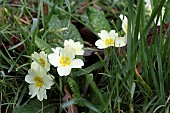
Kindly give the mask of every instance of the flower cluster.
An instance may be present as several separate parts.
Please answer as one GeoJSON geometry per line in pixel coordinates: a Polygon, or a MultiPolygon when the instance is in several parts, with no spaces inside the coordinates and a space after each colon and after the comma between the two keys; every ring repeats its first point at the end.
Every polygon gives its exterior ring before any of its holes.
{"type": "Polygon", "coordinates": [[[114,31],[116,30],[111,30],[109,33],[105,30],[101,30],[101,33],[98,33],[98,34],[101,39],[100,39],[95,42],[95,46],[96,44],[97,48],[102,49],[104,49],[111,46],[120,47],[122,47],[126,45],[126,38],[124,37],[120,37],[117,35],[119,34],[114,31]]]}
{"type": "Polygon", "coordinates": [[[46,90],[46,89],[50,89],[53,84],[54,84],[53,79],[54,77],[51,75],[47,73],[50,69],[50,65],[47,60],[47,53],[46,55],[44,51],[41,51],[39,54],[36,52],[33,53],[31,57],[32,57],[33,62],[31,63],[31,67],[28,71],[28,73],[25,78],[25,81],[30,84],[29,87],[29,94],[32,96],[29,98],[32,98],[37,95],[37,97],[41,102],[43,99],[47,99],[46,90]]]}
{"type": "Polygon", "coordinates": [[[105,30],[101,30],[100,34],[99,32],[98,35],[101,39],[100,39],[95,42],[95,46],[96,44],[97,48],[102,49],[104,49],[111,46],[118,47],[122,47],[126,45],[127,41],[127,34],[126,36],[128,29],[128,21],[125,15],[123,18],[123,15],[120,15],[120,17],[122,21],[122,27],[125,33],[126,34],[122,37],[117,34],[115,30],[110,30],[112,31],[108,32],[105,30]]]}
{"type": "Polygon", "coordinates": [[[28,73],[25,78],[25,81],[30,84],[29,87],[29,95],[31,95],[30,99],[31,98],[35,97],[37,94],[37,98],[41,101],[44,99],[47,99],[46,90],[46,89],[50,89],[51,87],[54,83],[54,76],[53,76],[48,72],[50,69],[50,64],[57,68],[57,71],[60,76],[66,76],[70,74],[72,68],[82,68],[83,65],[84,67],[84,62],[80,59],[76,59],[76,56],[74,55],[83,55],[84,53],[83,46],[84,45],[79,42],[75,42],[71,39],[69,40],[65,40],[64,44],[64,48],[59,47],[53,48],[52,49],[53,53],[52,53],[48,55],[43,51],[42,51],[38,54],[39,53],[35,52],[31,55],[31,57],[33,61],[31,64],[31,68],[28,71],[28,73]]]}

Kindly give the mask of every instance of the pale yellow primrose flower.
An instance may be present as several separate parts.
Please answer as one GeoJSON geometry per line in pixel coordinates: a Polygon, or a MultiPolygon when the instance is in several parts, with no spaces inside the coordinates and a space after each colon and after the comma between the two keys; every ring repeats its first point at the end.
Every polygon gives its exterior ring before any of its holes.
{"type": "Polygon", "coordinates": [[[75,54],[74,50],[70,45],[66,45],[64,48],[58,47],[55,49],[54,48],[52,49],[54,53],[49,54],[48,57],[50,64],[54,66],[55,67],[57,67],[57,71],[60,76],[66,76],[70,74],[72,68],[82,68],[83,65],[84,67],[84,62],[80,59],[75,59],[75,54]]]}
{"type": "Polygon", "coordinates": [[[122,15],[121,13],[120,16],[119,16],[122,21],[122,28],[127,35],[128,29],[128,21],[127,17],[122,15]]]}
{"type": "Polygon", "coordinates": [[[75,42],[71,39],[67,40],[64,41],[64,46],[70,45],[74,50],[76,56],[77,55],[83,55],[84,54],[84,50],[81,48],[83,48],[83,44],[82,44],[79,42],[75,42]]]}
{"type": "Polygon", "coordinates": [[[28,75],[26,75],[25,80],[26,82],[30,84],[29,87],[29,95],[31,95],[30,99],[31,98],[32,98],[37,95],[37,97],[41,102],[43,99],[47,99],[46,90],[46,89],[50,89],[53,84],[54,84],[53,79],[54,77],[52,75],[48,75],[46,70],[44,69],[40,66],[31,64],[31,69],[28,70],[28,75]]]}
{"type": "Polygon", "coordinates": [[[151,2],[150,0],[145,0],[145,10],[147,15],[151,16],[152,11],[151,2]]]}
{"type": "Polygon", "coordinates": [[[105,30],[101,30],[101,33],[98,33],[98,34],[101,39],[100,39],[95,42],[95,46],[96,44],[97,48],[102,49],[104,49],[111,46],[120,47],[122,47],[126,45],[125,41],[126,43],[126,41],[125,37],[118,37],[118,33],[115,32],[115,30],[111,30],[109,33],[105,30]]]}
{"type": "Polygon", "coordinates": [[[46,71],[49,71],[50,69],[50,65],[47,60],[47,53],[46,55],[44,51],[42,51],[38,54],[39,53],[35,52],[31,55],[32,59],[34,62],[32,62],[32,65],[37,65],[37,64],[41,65],[45,70],[46,68],[46,71]]]}

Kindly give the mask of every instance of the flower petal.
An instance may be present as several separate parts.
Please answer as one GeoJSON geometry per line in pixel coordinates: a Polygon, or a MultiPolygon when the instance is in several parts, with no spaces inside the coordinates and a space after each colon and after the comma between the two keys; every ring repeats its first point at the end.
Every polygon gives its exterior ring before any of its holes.
{"type": "Polygon", "coordinates": [[[41,51],[39,54],[39,56],[43,59],[47,60],[47,53],[46,55],[44,51],[41,51]]]}
{"type": "Polygon", "coordinates": [[[74,41],[71,39],[67,40],[64,41],[64,46],[70,45],[70,46],[74,44],[74,41]]]}
{"type": "Polygon", "coordinates": [[[115,39],[115,47],[122,47],[126,45],[126,41],[125,37],[119,37],[115,39]]]}
{"type": "Polygon", "coordinates": [[[41,88],[38,93],[37,96],[37,98],[41,101],[44,99],[42,98],[47,99],[46,90],[47,89],[41,88]]]}
{"type": "Polygon", "coordinates": [[[41,66],[35,61],[31,63],[31,71],[33,75],[37,75],[35,74],[39,73],[40,69],[39,67],[41,66]]]}
{"type": "Polygon", "coordinates": [[[31,98],[32,98],[36,95],[37,95],[39,88],[36,87],[35,84],[31,84],[30,86],[29,84],[29,95],[31,95],[30,99],[31,98]]]}
{"type": "Polygon", "coordinates": [[[122,21],[122,28],[126,34],[128,31],[127,32],[128,27],[128,21],[127,17],[122,15],[121,13],[120,16],[119,16],[122,21]]]}
{"type": "MultiPolygon", "coordinates": [[[[40,72],[45,73],[47,72],[47,69],[43,67],[38,63],[35,61],[31,63],[31,70],[34,70],[32,71],[35,75],[36,74],[40,72]]],[[[48,70],[49,70],[49,69],[48,68],[48,70]]]]}
{"type": "Polygon", "coordinates": [[[98,35],[102,40],[106,40],[104,39],[108,38],[109,34],[106,30],[101,30],[101,33],[98,33],[98,35]]]}
{"type": "Polygon", "coordinates": [[[35,52],[31,55],[32,59],[32,60],[36,61],[37,60],[40,58],[39,54],[36,52],[35,52]]]}
{"type": "Polygon", "coordinates": [[[115,32],[115,30],[111,30],[109,33],[109,37],[107,38],[113,38],[114,39],[118,37],[118,33],[115,32]]]}
{"type": "Polygon", "coordinates": [[[100,39],[96,41],[95,44],[97,47],[97,48],[102,49],[107,48],[107,47],[104,42],[104,41],[100,39]]]}
{"type": "Polygon", "coordinates": [[[60,76],[65,76],[69,75],[71,71],[71,67],[67,67],[69,66],[65,67],[59,67],[58,66],[57,71],[60,76]]]}
{"type": "Polygon", "coordinates": [[[53,53],[52,53],[48,55],[48,57],[50,64],[54,66],[55,67],[56,67],[60,65],[59,60],[60,59],[59,54],[53,53]]]}
{"type": "Polygon", "coordinates": [[[40,55],[41,58],[45,61],[45,65],[44,67],[48,72],[50,69],[50,65],[47,60],[47,53],[46,55],[44,51],[41,51],[39,55],[40,55]]]}
{"type": "Polygon", "coordinates": [[[71,60],[75,58],[75,53],[73,48],[69,45],[68,45],[64,47],[64,51],[63,52],[65,53],[63,53],[65,57],[69,57],[70,59],[71,60]]]}
{"type": "Polygon", "coordinates": [[[44,88],[48,89],[52,88],[50,87],[54,84],[53,80],[55,78],[51,75],[48,75],[44,76],[44,88]]]}
{"type": "Polygon", "coordinates": [[[56,49],[52,48],[52,51],[58,55],[59,57],[59,52],[62,51],[60,50],[64,48],[58,47],[54,48],[56,49]]]}
{"type": "Polygon", "coordinates": [[[31,65],[31,69],[35,77],[35,75],[43,76],[46,75],[47,72],[48,71],[36,62],[32,62],[31,65]]]}
{"type": "Polygon", "coordinates": [[[77,49],[76,51],[76,55],[84,55],[84,50],[82,49],[77,49]]]}
{"type": "Polygon", "coordinates": [[[122,21],[124,16],[122,14],[121,13],[119,16],[122,21]]]}
{"type": "Polygon", "coordinates": [[[82,44],[79,42],[75,42],[73,46],[73,47],[76,51],[76,55],[83,55],[84,54],[84,50],[81,48],[83,48],[83,44],[82,44]]]}
{"type": "Polygon", "coordinates": [[[50,65],[47,61],[46,63],[45,68],[48,72],[50,69],[50,65]]]}
{"type": "Polygon", "coordinates": [[[34,79],[32,75],[26,75],[25,77],[25,81],[28,83],[35,83],[34,79]]]}
{"type": "Polygon", "coordinates": [[[82,48],[83,48],[83,44],[82,44],[79,42],[74,42],[74,40],[70,39],[69,40],[65,40],[64,42],[64,46],[70,46],[74,49],[75,55],[83,55],[84,51],[82,48]]]}
{"type": "Polygon", "coordinates": [[[72,60],[71,64],[71,68],[82,68],[80,67],[84,66],[84,62],[80,59],[75,59],[73,60],[72,60]]]}

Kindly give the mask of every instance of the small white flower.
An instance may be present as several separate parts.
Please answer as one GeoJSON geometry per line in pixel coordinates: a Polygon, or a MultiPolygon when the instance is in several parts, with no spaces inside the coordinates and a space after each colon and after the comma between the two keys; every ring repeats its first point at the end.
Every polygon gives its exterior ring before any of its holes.
{"type": "Polygon", "coordinates": [[[75,59],[75,54],[74,49],[69,45],[67,45],[63,48],[59,48],[57,47],[56,49],[52,49],[54,53],[49,54],[48,57],[50,64],[51,64],[55,67],[57,67],[57,71],[60,76],[66,76],[70,74],[72,68],[82,68],[83,65],[84,67],[84,62],[80,59],[75,59]]]}
{"type": "Polygon", "coordinates": [[[44,51],[42,51],[38,54],[37,52],[33,52],[35,53],[31,55],[32,59],[34,62],[32,62],[33,65],[37,65],[38,64],[42,66],[42,67],[48,71],[50,70],[50,65],[47,60],[47,53],[46,55],[44,51]]]}
{"type": "Polygon", "coordinates": [[[98,33],[98,34],[101,39],[100,39],[95,42],[95,46],[96,44],[97,48],[102,49],[112,46],[119,47],[125,46],[126,44],[126,38],[124,37],[118,37],[118,33],[115,32],[115,30],[111,30],[109,33],[105,30],[101,30],[101,33],[98,33]]]}
{"type": "Polygon", "coordinates": [[[125,33],[127,34],[128,30],[128,21],[127,17],[122,15],[121,13],[120,16],[119,16],[122,21],[122,27],[125,33]]]}
{"type": "Polygon", "coordinates": [[[74,50],[76,56],[77,55],[83,55],[84,54],[84,50],[81,48],[83,48],[83,44],[82,44],[79,42],[75,42],[71,39],[67,40],[64,41],[64,46],[70,45],[74,50]]]}
{"type": "Polygon", "coordinates": [[[152,10],[151,4],[150,0],[145,0],[145,11],[148,16],[151,16],[152,10]]]}
{"type": "Polygon", "coordinates": [[[31,98],[32,98],[37,95],[37,97],[41,102],[43,99],[47,99],[46,90],[46,89],[50,89],[53,84],[54,84],[53,79],[54,77],[52,75],[48,75],[46,71],[47,70],[44,70],[41,66],[33,65],[31,63],[31,69],[28,70],[28,75],[26,75],[25,80],[26,82],[30,84],[29,87],[29,95],[31,95],[30,99],[31,98]]]}

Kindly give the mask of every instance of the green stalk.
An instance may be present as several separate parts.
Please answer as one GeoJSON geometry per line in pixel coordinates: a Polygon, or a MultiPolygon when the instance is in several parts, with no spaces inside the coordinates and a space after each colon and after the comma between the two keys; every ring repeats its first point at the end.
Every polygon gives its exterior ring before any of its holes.
{"type": "Polygon", "coordinates": [[[117,73],[116,78],[116,92],[117,96],[116,94],[117,98],[118,109],[118,113],[120,113],[120,108],[119,95],[119,76],[118,78],[119,75],[117,73]]]}
{"type": "MultiPolygon", "coordinates": [[[[132,86],[134,77],[134,71],[133,73],[134,67],[134,62],[133,64],[134,59],[135,59],[133,54],[132,53],[132,52],[134,48],[133,43],[132,43],[134,36],[133,38],[134,26],[134,17],[133,19],[134,15],[133,6],[134,1],[132,0],[128,0],[128,26],[127,41],[127,70],[129,71],[129,75],[126,76],[129,76],[129,85],[130,91],[132,90],[132,86]]],[[[130,97],[132,97],[130,94],[129,99],[129,107],[130,111],[128,112],[132,113],[134,112],[133,103],[132,104],[133,98],[130,97]]]]}
{"type": "Polygon", "coordinates": [[[41,113],[43,113],[43,100],[42,102],[42,106],[41,113]]]}
{"type": "MultiPolygon", "coordinates": [[[[62,83],[63,85],[62,81],[62,77],[60,75],[59,78],[59,83],[60,91],[63,92],[62,90],[63,86],[62,83]]],[[[62,102],[62,95],[60,95],[60,102],[62,102]]],[[[60,113],[61,113],[62,109],[60,106],[59,109],[60,113]]],[[[62,104],[61,103],[61,105],[62,105],[62,104]]]]}
{"type": "MultiPolygon", "coordinates": [[[[163,77],[162,63],[161,53],[162,53],[160,49],[161,49],[162,45],[161,43],[163,42],[159,40],[162,40],[162,32],[159,33],[161,34],[159,35],[160,37],[157,37],[156,40],[156,52],[158,64],[158,69],[159,79],[160,89],[160,93],[161,103],[164,103],[165,101],[165,97],[164,82],[164,77],[163,79],[164,75],[163,77]]],[[[160,31],[162,31],[162,25],[161,23],[160,30],[160,31]]]]}

